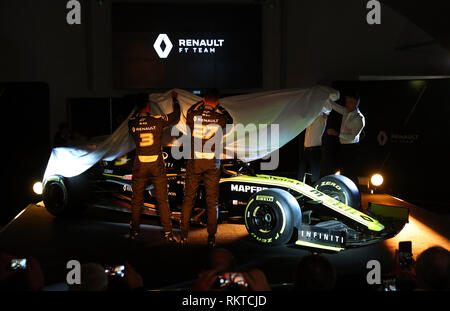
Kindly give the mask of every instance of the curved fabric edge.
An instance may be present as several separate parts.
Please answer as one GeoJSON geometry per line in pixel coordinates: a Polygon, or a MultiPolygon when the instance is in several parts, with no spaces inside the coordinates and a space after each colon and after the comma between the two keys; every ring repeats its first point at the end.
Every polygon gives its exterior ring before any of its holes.
{"type": "MultiPolygon", "coordinates": [[[[293,89],[263,92],[227,97],[220,99],[220,103],[232,116],[235,124],[232,132],[224,137],[224,149],[229,155],[244,154],[240,159],[246,161],[250,161],[262,158],[283,146],[298,135],[318,116],[328,100],[337,100],[339,94],[336,90],[323,86],[316,86],[308,89],[293,89]],[[266,142],[258,140],[258,145],[249,143],[249,137],[259,137],[264,127],[268,128],[266,142]],[[272,144],[271,138],[271,127],[278,125],[278,140],[276,144],[272,144]],[[227,141],[229,135],[233,135],[236,139],[231,142],[227,141]],[[247,131],[237,131],[238,126],[249,130],[247,131]]],[[[132,114],[104,141],[93,150],[70,147],[59,147],[52,150],[44,175],[44,180],[53,175],[60,175],[66,177],[73,177],[81,174],[102,160],[112,160],[129,152],[135,148],[134,142],[128,132],[128,120],[132,114]]],[[[170,113],[172,109],[171,91],[177,91],[181,109],[180,121],[175,125],[179,132],[186,134],[186,113],[190,106],[198,102],[201,98],[187,91],[179,89],[173,89],[164,93],[150,94],[151,110],[160,113],[170,113]]],[[[177,139],[171,136],[171,127],[163,131],[163,144],[177,146],[177,139]]]]}

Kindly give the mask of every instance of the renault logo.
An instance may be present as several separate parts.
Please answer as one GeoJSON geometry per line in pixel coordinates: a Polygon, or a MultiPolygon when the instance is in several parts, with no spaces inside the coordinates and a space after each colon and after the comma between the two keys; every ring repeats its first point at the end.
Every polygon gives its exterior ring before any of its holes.
{"type": "Polygon", "coordinates": [[[168,34],[159,34],[153,46],[155,50],[160,58],[167,58],[173,46],[167,35],[168,34]],[[161,45],[164,41],[165,46],[164,50],[162,50],[161,45]]]}

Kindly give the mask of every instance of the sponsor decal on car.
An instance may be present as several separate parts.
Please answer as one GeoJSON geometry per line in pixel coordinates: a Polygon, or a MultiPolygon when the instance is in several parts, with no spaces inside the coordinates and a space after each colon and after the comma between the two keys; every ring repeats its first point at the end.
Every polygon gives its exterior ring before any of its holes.
{"type": "Polygon", "coordinates": [[[309,227],[304,226],[305,228],[302,227],[302,230],[299,231],[299,237],[306,239],[317,240],[327,242],[335,242],[343,244],[344,242],[344,237],[341,232],[333,232],[329,230],[319,229],[314,229],[314,228],[307,226],[309,227]]]}
{"type": "Polygon", "coordinates": [[[121,178],[127,180],[132,180],[132,174],[128,174],[126,175],[125,175],[121,178]]]}
{"type": "Polygon", "coordinates": [[[330,247],[345,247],[345,232],[341,231],[336,231],[318,227],[312,226],[302,225],[301,229],[299,229],[298,234],[298,241],[301,243],[295,243],[301,245],[302,241],[311,243],[315,244],[319,246],[330,247]]]}
{"type": "Polygon", "coordinates": [[[260,201],[273,202],[274,198],[273,196],[259,195],[257,195],[256,198],[256,200],[260,201]]]}
{"type": "Polygon", "coordinates": [[[273,238],[262,238],[258,236],[254,233],[250,233],[252,234],[250,235],[258,241],[262,243],[271,243],[273,240],[273,238]]]}
{"type": "Polygon", "coordinates": [[[236,184],[231,184],[231,191],[236,192],[242,192],[246,193],[248,192],[253,193],[261,191],[269,188],[265,187],[250,185],[236,184]]]}
{"type": "Polygon", "coordinates": [[[335,183],[331,181],[323,181],[321,182],[321,186],[323,186],[328,185],[333,187],[337,189],[337,190],[341,190],[342,188],[338,185],[335,183]]]}

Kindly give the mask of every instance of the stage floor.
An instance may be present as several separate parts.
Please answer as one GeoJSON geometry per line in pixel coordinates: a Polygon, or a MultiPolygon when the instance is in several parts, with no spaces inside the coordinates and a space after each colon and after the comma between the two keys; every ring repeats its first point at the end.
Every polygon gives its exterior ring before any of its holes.
{"type": "MultiPolygon", "coordinates": [[[[125,213],[93,207],[88,208],[81,218],[69,219],[56,218],[47,212],[42,202],[30,205],[0,231],[0,251],[6,252],[18,257],[34,256],[40,261],[47,285],[65,281],[67,271],[66,264],[69,260],[75,259],[81,262],[96,262],[104,264],[120,264],[128,260],[143,277],[146,287],[152,289],[189,286],[189,281],[195,279],[207,265],[208,251],[206,247],[207,232],[205,228],[192,228],[187,247],[164,245],[160,237],[161,227],[157,218],[144,217],[142,228],[142,236],[135,242],[128,241],[125,236],[128,232],[129,213],[125,213]]],[[[399,241],[412,241],[414,257],[429,246],[438,245],[450,249],[450,214],[436,214],[391,196],[379,194],[372,195],[363,194],[362,199],[363,207],[370,202],[398,206],[407,206],[410,210],[410,221],[396,237],[371,246],[347,250],[337,254],[324,254],[335,266],[338,272],[338,282],[342,283],[342,290],[347,286],[360,289],[366,287],[367,261],[375,259],[382,263],[382,273],[387,274],[392,270],[394,253],[399,241]]],[[[253,242],[248,235],[245,226],[237,224],[221,224],[218,229],[217,240],[218,247],[224,247],[232,251],[236,257],[238,266],[242,268],[259,267],[265,272],[271,284],[287,283],[292,282],[298,260],[310,251],[283,246],[277,247],[262,246],[253,242]]]]}

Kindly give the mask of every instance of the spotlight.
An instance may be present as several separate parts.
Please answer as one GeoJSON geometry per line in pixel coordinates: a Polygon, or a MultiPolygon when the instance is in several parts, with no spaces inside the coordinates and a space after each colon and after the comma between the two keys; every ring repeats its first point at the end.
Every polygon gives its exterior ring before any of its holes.
{"type": "Polygon", "coordinates": [[[384,180],[382,175],[377,173],[373,175],[372,175],[371,180],[372,186],[373,184],[376,188],[377,187],[382,185],[384,180]]]}
{"type": "Polygon", "coordinates": [[[36,194],[41,195],[42,193],[42,182],[38,181],[39,182],[34,183],[33,188],[33,190],[36,194]]]}

